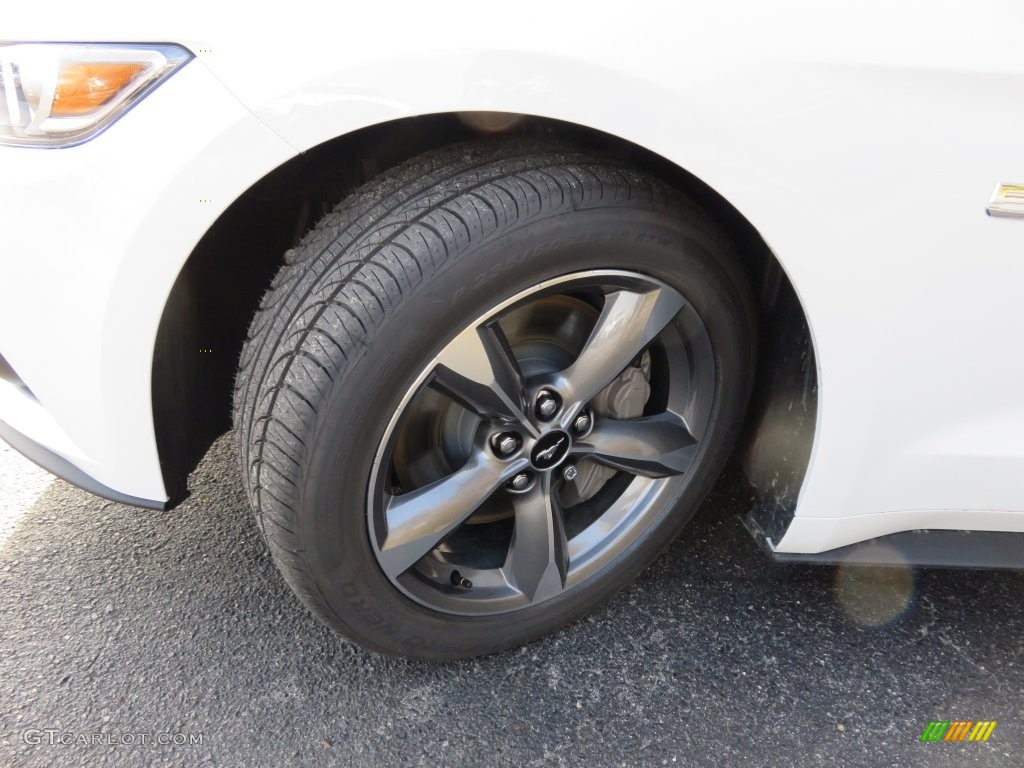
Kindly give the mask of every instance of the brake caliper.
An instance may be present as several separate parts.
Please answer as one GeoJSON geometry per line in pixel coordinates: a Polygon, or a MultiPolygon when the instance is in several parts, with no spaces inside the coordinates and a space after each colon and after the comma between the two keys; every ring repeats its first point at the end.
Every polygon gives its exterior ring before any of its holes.
{"type": "MultiPolygon", "coordinates": [[[[639,357],[591,401],[590,407],[598,419],[603,415],[617,419],[627,419],[641,416],[651,393],[650,381],[651,355],[646,351],[639,357]]],[[[576,466],[577,472],[574,479],[566,481],[561,491],[561,502],[569,507],[592,498],[617,471],[590,460],[582,460],[576,466]]]]}

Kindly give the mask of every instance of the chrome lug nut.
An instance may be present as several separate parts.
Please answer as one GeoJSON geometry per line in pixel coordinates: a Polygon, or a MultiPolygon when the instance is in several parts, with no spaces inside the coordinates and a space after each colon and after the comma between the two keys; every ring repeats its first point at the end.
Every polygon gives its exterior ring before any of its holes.
{"type": "Polygon", "coordinates": [[[491,442],[492,448],[497,455],[502,458],[507,458],[516,452],[520,446],[520,440],[519,436],[513,433],[507,432],[505,433],[500,433],[492,437],[491,442]]]}
{"type": "Polygon", "coordinates": [[[506,484],[507,489],[514,492],[522,492],[528,489],[532,483],[532,478],[529,472],[520,472],[511,478],[506,484]]]}
{"type": "Polygon", "coordinates": [[[573,423],[573,431],[576,436],[583,436],[589,431],[592,425],[592,418],[588,412],[584,411],[576,417],[573,423]]]}
{"type": "Polygon", "coordinates": [[[561,403],[559,396],[555,393],[549,390],[543,390],[537,395],[536,402],[536,413],[539,418],[546,421],[552,419],[560,409],[561,403]]]}
{"type": "Polygon", "coordinates": [[[567,481],[571,482],[571,481],[575,480],[578,475],[578,471],[576,467],[570,464],[565,466],[562,471],[563,478],[567,481]]]}

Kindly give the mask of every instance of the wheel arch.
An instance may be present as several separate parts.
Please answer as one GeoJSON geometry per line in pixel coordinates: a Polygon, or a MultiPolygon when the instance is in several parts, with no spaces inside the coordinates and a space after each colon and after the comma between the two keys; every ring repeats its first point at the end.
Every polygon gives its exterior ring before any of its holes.
{"type": "Polygon", "coordinates": [[[500,112],[431,114],[397,119],[351,132],[307,150],[270,171],[231,203],[208,229],[183,264],[163,309],[154,348],[151,384],[154,430],[165,487],[173,505],[185,496],[187,477],[213,441],[230,427],[231,397],[238,360],[248,325],[286,250],[347,194],[378,173],[417,154],[452,142],[500,132],[549,136],[625,160],[669,181],[707,209],[736,243],[758,302],[762,354],[747,428],[738,455],[760,494],[751,520],[776,541],[792,516],[810,457],[817,418],[817,368],[806,315],[783,266],[751,222],[711,186],[672,161],[623,138],[572,123],[500,112]]]}

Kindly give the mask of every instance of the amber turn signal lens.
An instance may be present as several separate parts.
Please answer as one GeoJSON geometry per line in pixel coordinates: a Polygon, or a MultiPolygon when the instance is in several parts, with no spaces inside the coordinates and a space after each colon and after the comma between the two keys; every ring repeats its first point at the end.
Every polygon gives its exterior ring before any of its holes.
{"type": "Polygon", "coordinates": [[[88,63],[66,63],[62,65],[55,92],[51,113],[52,117],[72,117],[90,114],[101,107],[110,100],[148,65],[143,62],[92,62],[88,63]]]}
{"type": "Polygon", "coordinates": [[[69,147],[89,141],[128,112],[150,92],[193,58],[187,49],[173,44],[67,43],[13,43],[0,40],[0,146],[43,147],[69,147]]]}

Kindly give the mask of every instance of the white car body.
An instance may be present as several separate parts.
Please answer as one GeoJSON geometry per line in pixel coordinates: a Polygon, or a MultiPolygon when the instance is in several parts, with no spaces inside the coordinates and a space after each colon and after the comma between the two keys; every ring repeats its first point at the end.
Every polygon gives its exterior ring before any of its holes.
{"type": "Polygon", "coordinates": [[[96,8],[58,0],[44,10],[24,3],[5,9],[3,34],[8,41],[174,42],[194,53],[194,58],[95,139],[63,150],[0,146],[0,351],[33,394],[0,380],[0,420],[117,493],[159,503],[168,499],[155,440],[151,380],[158,326],[174,282],[193,249],[221,214],[255,182],[297,154],[365,127],[412,116],[465,111],[509,112],[554,119],[602,131],[656,153],[708,184],[752,223],[776,256],[799,296],[814,341],[819,392],[813,450],[793,519],[773,548],[780,553],[815,553],[900,531],[940,529],[1024,532],[1024,315],[1019,310],[1024,274],[1024,221],[985,215],[994,185],[1024,181],[1024,55],[1024,5],[1003,0],[972,3],[733,2],[611,5],[360,3],[326,6],[299,0],[272,10],[184,2],[149,10],[117,1],[96,8]]]}

